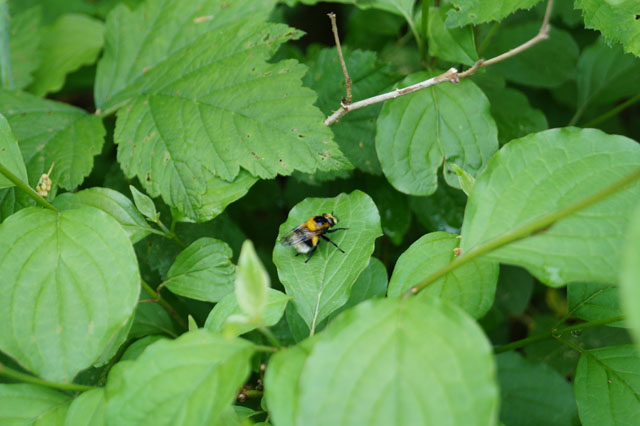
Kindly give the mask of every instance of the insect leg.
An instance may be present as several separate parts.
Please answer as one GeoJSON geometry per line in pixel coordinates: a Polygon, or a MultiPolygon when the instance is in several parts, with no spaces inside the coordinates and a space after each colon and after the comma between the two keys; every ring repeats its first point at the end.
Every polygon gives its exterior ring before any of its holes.
{"type": "Polygon", "coordinates": [[[342,230],[347,230],[350,228],[335,228],[333,229],[327,230],[326,233],[331,233],[342,230]]]}
{"type": "Polygon", "coordinates": [[[316,245],[310,250],[309,255],[305,262],[303,263],[307,263],[311,258],[317,249],[318,245],[316,245]]]}
{"type": "Polygon", "coordinates": [[[343,253],[345,253],[345,251],[340,248],[337,244],[330,239],[324,235],[320,235],[320,237],[329,242],[333,245],[339,250],[343,253]]]}

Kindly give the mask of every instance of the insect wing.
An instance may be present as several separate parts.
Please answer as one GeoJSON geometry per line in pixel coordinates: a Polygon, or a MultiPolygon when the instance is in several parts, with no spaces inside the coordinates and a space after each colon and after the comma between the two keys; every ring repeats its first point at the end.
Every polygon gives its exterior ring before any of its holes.
{"type": "Polygon", "coordinates": [[[300,225],[289,232],[282,237],[280,241],[283,246],[294,246],[299,243],[306,241],[312,238],[315,234],[314,232],[309,230],[306,226],[300,225]]]}

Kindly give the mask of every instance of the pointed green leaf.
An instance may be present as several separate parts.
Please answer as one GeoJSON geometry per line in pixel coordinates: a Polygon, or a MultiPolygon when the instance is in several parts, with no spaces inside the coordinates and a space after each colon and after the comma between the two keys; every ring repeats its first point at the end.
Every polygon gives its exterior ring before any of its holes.
{"type": "MultiPolygon", "coordinates": [[[[26,183],[27,181],[27,174],[23,158],[17,141],[5,117],[0,113],[0,164],[19,179],[26,183]]],[[[14,186],[14,184],[0,172],[0,189],[14,186]]]]}
{"type": "Polygon", "coordinates": [[[252,242],[250,240],[246,240],[243,245],[239,256],[235,279],[235,294],[238,305],[243,313],[253,322],[260,323],[267,301],[267,294],[270,287],[270,278],[264,266],[258,257],[252,242]]]}
{"type": "Polygon", "coordinates": [[[606,347],[584,351],[580,358],[574,384],[575,394],[581,421],[583,426],[618,425],[632,425],[637,423],[640,410],[640,358],[635,345],[623,345],[606,347]]]}
{"type": "MultiPolygon", "coordinates": [[[[619,302],[618,287],[613,285],[590,283],[570,283],[567,289],[567,297],[568,307],[574,317],[587,321],[602,320],[623,315],[619,302]]],[[[606,324],[609,326],[614,326],[625,327],[624,321],[606,324]]]]}
{"type": "Polygon", "coordinates": [[[57,391],[52,389],[30,384],[0,384],[0,424],[9,426],[30,425],[61,425],[64,421],[66,412],[71,401],[69,397],[57,391]]]}
{"type": "Polygon", "coordinates": [[[620,294],[623,311],[627,319],[626,321],[638,348],[640,348],[640,205],[629,215],[630,224],[621,254],[622,256],[620,267],[620,294]]]}
{"type": "Polygon", "coordinates": [[[458,177],[460,187],[467,196],[472,192],[473,186],[475,182],[475,178],[463,169],[454,163],[450,165],[458,177]]]}
{"type": "Polygon", "coordinates": [[[280,242],[285,234],[311,217],[325,213],[332,213],[339,221],[336,227],[346,227],[350,229],[331,234],[330,238],[346,253],[341,252],[326,241],[320,240],[317,251],[309,262],[305,263],[306,255],[296,256],[296,251],[291,247],[285,247],[278,242],[274,248],[273,259],[278,271],[278,275],[288,295],[292,297],[297,310],[310,328],[314,328],[321,321],[347,301],[351,287],[361,272],[367,265],[374,248],[374,240],[381,235],[379,214],[373,201],[366,193],[355,191],[349,194],[342,194],[334,198],[309,198],[296,205],[290,212],[287,220],[279,229],[280,242]]]}
{"type": "MultiPolygon", "coordinates": [[[[445,180],[450,186],[459,187],[457,176],[450,167],[450,163],[455,163],[474,176],[483,168],[491,156],[498,148],[497,131],[495,123],[489,112],[490,105],[481,90],[472,81],[464,80],[457,85],[445,83],[385,102],[377,122],[376,149],[385,175],[392,185],[401,192],[414,195],[429,195],[434,193],[438,185],[438,169],[445,163],[445,180]]],[[[407,77],[401,84],[402,88],[427,79],[429,74],[422,72],[407,77]]]]}
{"type": "Polygon", "coordinates": [[[131,240],[132,244],[137,242],[144,238],[151,233],[152,229],[144,218],[128,197],[117,191],[107,188],[93,187],[73,193],[66,193],[58,195],[52,203],[61,210],[65,210],[87,206],[96,208],[103,211],[113,217],[123,228],[131,240]]]}
{"type": "Polygon", "coordinates": [[[7,301],[0,306],[0,349],[13,357],[28,369],[49,380],[69,382],[81,370],[89,366],[98,358],[121,328],[127,324],[137,303],[140,280],[136,258],[130,240],[120,225],[103,211],[88,207],[55,213],[49,210],[31,207],[16,213],[0,225],[0,270],[3,278],[0,282],[0,293],[7,295],[7,301]]]}
{"type": "MultiPolygon", "coordinates": [[[[478,177],[466,207],[461,246],[463,255],[484,243],[530,223],[535,220],[584,199],[640,167],[640,146],[634,141],[621,136],[611,136],[594,129],[563,128],[545,131],[515,140],[504,146],[494,157],[483,173],[478,177]]],[[[495,260],[524,267],[545,284],[557,287],[573,281],[586,281],[609,283],[617,281],[617,267],[630,213],[635,201],[640,198],[640,183],[635,183],[599,202],[562,219],[544,231],[491,252],[488,256],[495,260]]]]}
{"type": "MultiPolygon", "coordinates": [[[[489,309],[493,303],[499,271],[498,264],[484,259],[478,259],[458,268],[424,289],[417,297],[422,298],[442,298],[459,306],[472,316],[480,319],[489,309]]],[[[407,290],[433,273],[442,268],[455,259],[454,249],[458,248],[460,240],[456,235],[443,232],[434,232],[424,236],[411,245],[400,257],[397,262],[390,280],[388,293],[389,297],[400,297],[407,290]]]]}
{"type": "Polygon", "coordinates": [[[152,199],[145,194],[136,189],[135,187],[130,185],[129,188],[133,197],[134,202],[136,207],[138,211],[144,215],[145,217],[153,222],[157,222],[159,217],[154,203],[152,199]]]}
{"type": "Polygon", "coordinates": [[[458,63],[462,63],[470,66],[474,64],[479,58],[476,50],[473,29],[470,25],[459,28],[449,28],[445,26],[448,11],[452,8],[446,4],[439,7],[429,7],[428,25],[429,55],[451,62],[458,63]]]}
{"type": "Polygon", "coordinates": [[[526,8],[530,8],[542,0],[452,0],[453,8],[449,12],[446,25],[452,27],[458,27],[470,24],[477,24],[492,21],[500,21],[505,17],[519,9],[526,8]]]}
{"type": "Polygon", "coordinates": [[[147,424],[179,426],[213,424],[229,406],[249,374],[253,349],[250,343],[239,338],[227,339],[202,329],[194,332],[187,333],[172,341],[162,340],[150,345],[136,360],[118,363],[110,372],[106,386],[107,402],[106,415],[108,424],[123,426],[147,424]]]}
{"type": "MultiPolygon", "coordinates": [[[[33,74],[41,63],[41,45],[43,34],[41,27],[42,12],[41,7],[37,6],[19,12],[12,16],[10,22],[9,44],[11,65],[11,70],[14,83],[16,89],[23,89],[29,85],[33,80],[33,74]]],[[[12,8],[18,2],[12,2],[12,8]]]]}
{"type": "Polygon", "coordinates": [[[212,238],[204,237],[197,240],[179,254],[167,274],[166,287],[173,293],[199,300],[214,302],[218,301],[234,290],[235,267],[231,261],[232,251],[230,247],[222,241],[212,238]]]}
{"type": "Polygon", "coordinates": [[[47,93],[59,91],[63,86],[67,74],[78,69],[82,66],[94,63],[103,46],[104,24],[100,21],[81,14],[67,14],[61,16],[53,25],[45,30],[43,34],[41,47],[42,51],[42,61],[39,68],[34,72],[34,81],[29,88],[29,91],[39,96],[43,96],[47,93]]]}
{"type": "Polygon", "coordinates": [[[62,103],[39,98],[26,93],[0,90],[0,111],[7,119],[17,139],[24,158],[31,186],[35,186],[42,173],[47,172],[51,164],[56,163],[50,176],[54,184],[66,189],[71,190],[78,186],[93,168],[93,157],[101,151],[104,140],[105,131],[101,119],[78,108],[62,103]]]}
{"type": "MultiPolygon", "coordinates": [[[[226,320],[230,317],[244,313],[238,303],[235,293],[230,293],[217,303],[208,315],[204,328],[214,332],[223,330],[226,320]]],[[[268,289],[266,302],[261,319],[262,326],[274,326],[282,317],[288,302],[291,298],[278,290],[268,289]]],[[[243,324],[235,327],[233,331],[238,335],[246,333],[256,328],[257,324],[243,324]]]]}
{"type": "Polygon", "coordinates": [[[408,300],[386,299],[365,302],[342,314],[320,335],[304,365],[300,376],[296,425],[314,426],[319,425],[420,425],[424,424],[451,425],[480,425],[493,424],[497,418],[498,394],[491,346],[477,324],[459,309],[438,300],[428,301],[413,298],[408,300]]]}
{"type": "Polygon", "coordinates": [[[105,410],[106,404],[104,388],[98,388],[79,394],[71,403],[63,426],[105,426],[105,410]]]}
{"type": "Polygon", "coordinates": [[[242,169],[234,180],[230,182],[212,176],[206,183],[206,191],[202,197],[202,204],[194,211],[195,215],[187,218],[196,222],[206,222],[216,217],[222,213],[228,205],[243,197],[256,182],[258,179],[242,169]]]}
{"type": "Polygon", "coordinates": [[[595,29],[601,32],[609,42],[621,43],[625,51],[640,57],[640,29],[638,25],[638,14],[639,16],[638,3],[636,0],[575,0],[575,7],[582,10],[586,28],[595,29]]]}

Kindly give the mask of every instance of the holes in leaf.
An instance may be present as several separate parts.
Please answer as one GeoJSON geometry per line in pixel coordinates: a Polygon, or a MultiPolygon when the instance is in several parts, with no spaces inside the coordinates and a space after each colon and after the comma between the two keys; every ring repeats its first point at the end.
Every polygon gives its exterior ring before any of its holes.
{"type": "Polygon", "coordinates": [[[640,14],[636,14],[634,18],[636,19],[634,20],[640,20],[640,14]]]}
{"type": "Polygon", "coordinates": [[[298,134],[297,137],[301,139],[306,137],[304,136],[306,135],[301,134],[298,134]]]}

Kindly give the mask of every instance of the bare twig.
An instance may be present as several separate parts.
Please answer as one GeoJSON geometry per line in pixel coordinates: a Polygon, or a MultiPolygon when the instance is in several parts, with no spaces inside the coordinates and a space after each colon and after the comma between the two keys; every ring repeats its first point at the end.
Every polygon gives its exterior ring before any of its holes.
{"type": "Polygon", "coordinates": [[[481,59],[476,62],[472,67],[465,71],[459,73],[454,67],[444,73],[408,87],[383,94],[352,103],[345,103],[343,100],[339,109],[325,119],[324,124],[328,126],[335,124],[338,120],[349,112],[360,108],[408,94],[448,81],[452,83],[458,83],[459,79],[471,76],[479,69],[502,61],[516,55],[542,41],[548,39],[549,35],[549,22],[553,6],[554,0],[548,0],[546,11],[540,30],[533,38],[519,46],[493,58],[487,60],[481,59]]]}
{"type": "Polygon", "coordinates": [[[336,15],[332,12],[328,14],[329,19],[330,18],[335,41],[337,50],[345,79],[346,93],[346,99],[342,99],[342,103],[347,105],[351,104],[352,98],[352,94],[351,90],[352,82],[351,78],[349,76],[347,68],[344,59],[339,38],[337,25],[336,20],[336,15]]]}

